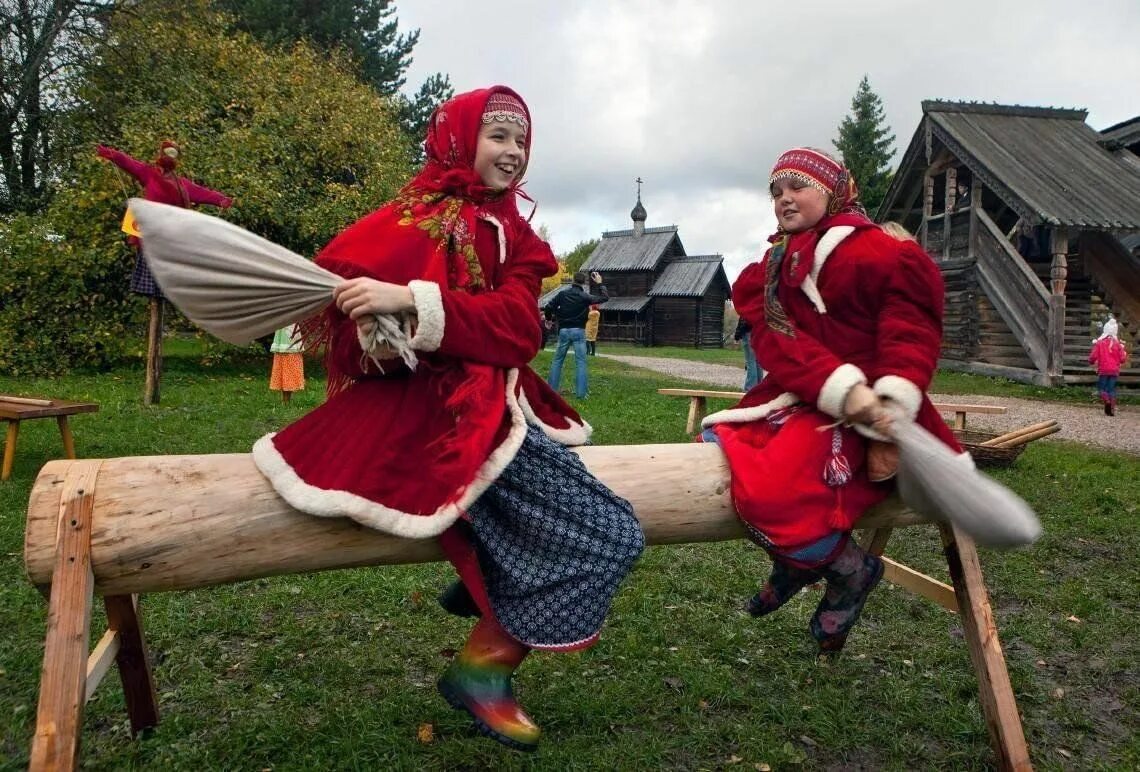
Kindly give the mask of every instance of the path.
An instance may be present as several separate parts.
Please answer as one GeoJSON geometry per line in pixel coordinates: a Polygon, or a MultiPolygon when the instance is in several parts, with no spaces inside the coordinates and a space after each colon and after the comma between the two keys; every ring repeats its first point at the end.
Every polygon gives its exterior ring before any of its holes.
{"type": "MultiPolygon", "coordinates": [[[[1140,455],[1140,407],[1120,406],[1115,417],[1105,416],[1099,404],[1084,405],[984,395],[950,395],[930,394],[935,402],[1002,405],[1009,409],[1005,415],[970,415],[967,427],[1002,432],[1053,418],[1061,424],[1062,430],[1051,437],[1118,450],[1140,455]]],[[[683,379],[735,390],[742,389],[744,371],[742,367],[714,364],[671,358],[614,355],[599,353],[598,356],[683,379]]]]}

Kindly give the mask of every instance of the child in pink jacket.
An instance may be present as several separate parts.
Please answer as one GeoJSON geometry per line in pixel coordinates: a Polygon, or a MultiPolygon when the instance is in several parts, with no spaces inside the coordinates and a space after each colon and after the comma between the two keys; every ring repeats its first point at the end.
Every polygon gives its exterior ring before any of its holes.
{"type": "Polygon", "coordinates": [[[1088,357],[1089,363],[1097,366],[1099,395],[1104,405],[1105,414],[1111,416],[1115,414],[1116,400],[1116,384],[1121,368],[1128,356],[1123,344],[1118,337],[1118,323],[1112,316],[1104,323],[1102,333],[1095,341],[1088,357]]]}

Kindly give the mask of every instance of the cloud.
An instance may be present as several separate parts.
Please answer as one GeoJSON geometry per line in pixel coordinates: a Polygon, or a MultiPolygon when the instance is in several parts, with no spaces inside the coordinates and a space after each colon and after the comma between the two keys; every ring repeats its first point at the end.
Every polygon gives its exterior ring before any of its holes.
{"type": "Polygon", "coordinates": [[[723,253],[731,275],[762,250],[775,223],[766,191],[767,169],[784,148],[805,144],[828,148],[864,73],[882,99],[901,154],[920,120],[922,99],[941,98],[1089,108],[1091,125],[1099,128],[1140,114],[1140,91],[1134,85],[1140,57],[1134,34],[1140,27],[1140,4],[1132,0],[1087,0],[1079,4],[1057,0],[966,0],[930,8],[901,0],[836,5],[815,0],[777,6],[743,0],[580,0],[575,3],[505,0],[490,4],[443,0],[418,0],[397,5],[401,28],[422,30],[409,75],[409,89],[433,72],[447,72],[458,91],[504,82],[522,92],[535,116],[535,144],[527,189],[539,204],[534,222],[547,224],[555,250],[561,253],[607,229],[628,227],[639,175],[644,179],[643,198],[651,225],[676,224],[689,253],[723,253]]]}

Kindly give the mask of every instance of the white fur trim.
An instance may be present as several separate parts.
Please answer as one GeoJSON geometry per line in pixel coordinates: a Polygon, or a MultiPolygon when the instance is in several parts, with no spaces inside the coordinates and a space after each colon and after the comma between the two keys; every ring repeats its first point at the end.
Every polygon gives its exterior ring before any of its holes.
{"type": "Polygon", "coordinates": [[[445,317],[439,285],[433,282],[418,280],[413,280],[407,285],[412,293],[417,315],[417,325],[414,337],[409,341],[411,348],[420,351],[434,351],[438,349],[444,335],[445,317]]]}
{"type": "Polygon", "coordinates": [[[814,279],[810,275],[804,278],[801,287],[804,292],[815,307],[818,313],[823,314],[827,314],[827,309],[814,279]]]}
{"type": "Polygon", "coordinates": [[[744,408],[730,408],[713,413],[705,417],[702,421],[702,428],[707,428],[714,425],[724,423],[745,423],[762,419],[774,411],[794,405],[801,401],[793,392],[784,392],[769,402],[744,408]]]}
{"type": "Polygon", "coordinates": [[[518,372],[516,368],[508,372],[505,397],[512,424],[507,437],[487,458],[455,501],[445,504],[430,515],[417,515],[392,508],[346,491],[323,489],[309,484],[301,479],[281,455],[272,441],[274,434],[265,435],[255,443],[252,456],[255,463],[281,497],[297,510],[319,517],[348,517],[362,525],[405,538],[427,538],[437,536],[453,524],[488,488],[516,455],[526,436],[526,420],[515,394],[518,372]]]}
{"type": "Polygon", "coordinates": [[[873,391],[881,398],[888,398],[895,402],[903,411],[905,416],[912,421],[915,420],[923,399],[923,391],[910,380],[894,375],[886,375],[879,378],[873,386],[873,391]]]}
{"type": "Polygon", "coordinates": [[[582,445],[589,441],[592,431],[592,426],[583,420],[582,424],[577,424],[567,417],[570,427],[563,429],[550,426],[541,420],[534,411],[524,393],[520,393],[518,397],[520,406],[528,423],[541,429],[546,436],[552,440],[566,446],[575,446],[582,445]]]}
{"type": "Polygon", "coordinates": [[[854,226],[836,226],[827,230],[817,243],[812,268],[810,274],[813,281],[817,281],[826,261],[838,244],[854,232],[854,226]]]}
{"type": "Polygon", "coordinates": [[[867,380],[862,370],[853,364],[845,363],[836,368],[825,381],[817,399],[817,406],[819,410],[835,418],[840,419],[844,418],[843,406],[850,389],[859,384],[866,384],[867,380]]]}
{"type": "Polygon", "coordinates": [[[501,222],[495,216],[484,213],[478,213],[478,217],[492,224],[496,228],[497,232],[499,248],[499,261],[501,265],[506,262],[506,237],[505,230],[501,222]]]}

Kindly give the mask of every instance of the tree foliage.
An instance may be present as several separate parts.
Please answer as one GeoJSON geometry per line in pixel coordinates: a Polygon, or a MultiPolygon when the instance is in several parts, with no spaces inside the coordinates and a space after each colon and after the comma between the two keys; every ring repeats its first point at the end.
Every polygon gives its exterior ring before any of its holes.
{"type": "Polygon", "coordinates": [[[55,132],[58,116],[71,105],[69,81],[78,66],[86,59],[102,32],[101,20],[111,3],[97,0],[3,0],[0,4],[0,212],[35,211],[47,201],[56,158],[62,152],[55,132]]]}
{"type": "Polygon", "coordinates": [[[886,124],[884,108],[880,97],[871,90],[868,77],[864,75],[852,100],[850,114],[844,118],[839,127],[839,138],[832,142],[841,154],[845,164],[855,178],[861,192],[861,200],[868,211],[874,214],[885,195],[890,183],[890,160],[893,154],[894,135],[886,124]]]}
{"type": "Polygon", "coordinates": [[[571,275],[580,270],[599,243],[599,239],[589,239],[579,243],[567,253],[559,258],[559,262],[565,266],[567,272],[571,275]]]}
{"type": "Polygon", "coordinates": [[[288,50],[268,50],[247,35],[229,33],[230,21],[203,0],[151,0],[113,14],[105,42],[95,51],[76,92],[85,107],[68,122],[65,132],[77,150],[61,172],[59,191],[37,221],[11,220],[6,238],[13,249],[3,257],[3,286],[16,291],[0,303],[0,371],[47,372],[75,365],[100,366],[122,355],[141,319],[143,304],[126,292],[132,259],[118,230],[126,198],[136,193],[136,183],[93,153],[97,142],[113,145],[141,159],[152,159],[162,138],[176,139],[184,150],[184,173],[236,199],[226,218],[302,254],[311,255],[340,229],[390,198],[411,173],[410,164],[393,103],[357,81],[347,60],[298,44],[288,50]]]}
{"type": "Polygon", "coordinates": [[[393,0],[218,0],[219,5],[234,15],[236,26],[271,46],[289,45],[302,40],[320,50],[345,53],[355,65],[360,78],[383,95],[397,100],[399,117],[414,159],[421,160],[421,146],[428,120],[435,107],[455,94],[447,75],[436,73],[428,77],[411,98],[400,92],[406,81],[405,74],[412,61],[412,52],[419,39],[419,29],[400,35],[393,0]]]}

